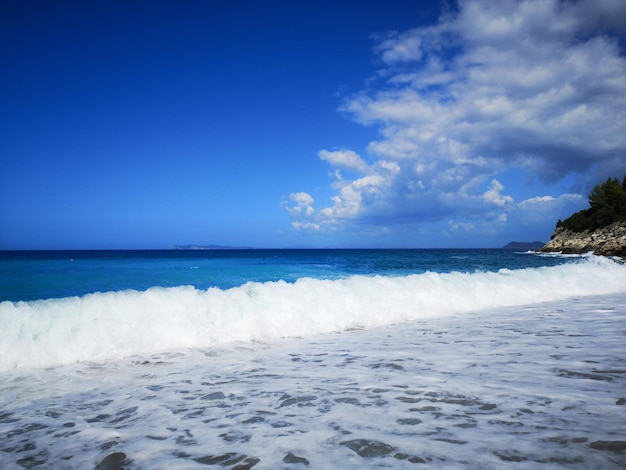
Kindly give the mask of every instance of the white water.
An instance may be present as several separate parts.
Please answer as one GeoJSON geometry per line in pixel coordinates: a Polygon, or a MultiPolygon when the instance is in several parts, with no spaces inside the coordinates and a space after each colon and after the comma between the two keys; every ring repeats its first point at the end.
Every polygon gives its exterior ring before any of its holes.
{"type": "Polygon", "coordinates": [[[271,341],[285,337],[309,336],[313,334],[344,331],[353,328],[380,326],[406,321],[507,306],[523,305],[583,296],[626,292],[626,266],[604,258],[591,256],[578,263],[542,268],[479,273],[428,273],[403,277],[357,276],[341,280],[322,280],[303,278],[292,284],[284,282],[250,283],[228,290],[212,288],[203,292],[192,287],[154,288],[142,292],[128,291],[90,294],[82,297],[25,302],[0,302],[0,370],[47,367],[84,361],[103,361],[118,358],[191,348],[205,348],[237,341],[271,341]]]}
{"type": "MultiPolygon", "coordinates": [[[[200,350],[195,349],[98,363],[83,363],[44,369],[0,372],[0,469],[42,468],[59,470],[88,469],[244,469],[363,468],[427,469],[626,469],[626,292],[450,315],[382,327],[277,341],[270,344],[247,342],[200,350]]],[[[458,278],[435,276],[442,284],[458,278]]]]}

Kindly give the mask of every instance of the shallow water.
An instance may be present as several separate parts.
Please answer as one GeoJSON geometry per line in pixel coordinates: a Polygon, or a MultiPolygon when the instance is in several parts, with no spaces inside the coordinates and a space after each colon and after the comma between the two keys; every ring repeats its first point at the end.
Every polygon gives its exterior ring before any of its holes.
{"type": "Polygon", "coordinates": [[[626,460],[626,294],[622,293],[415,320],[390,326],[275,341],[271,343],[237,343],[210,349],[191,349],[100,363],[82,363],[55,368],[2,372],[0,378],[0,468],[131,468],[135,469],[250,468],[498,468],[515,463],[515,468],[625,468],[626,460]]]}

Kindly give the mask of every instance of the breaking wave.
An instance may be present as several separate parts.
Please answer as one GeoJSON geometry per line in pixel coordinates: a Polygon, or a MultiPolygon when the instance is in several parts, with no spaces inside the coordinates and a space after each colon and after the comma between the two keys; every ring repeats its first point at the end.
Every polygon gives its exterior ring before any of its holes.
{"type": "Polygon", "coordinates": [[[357,276],[336,280],[302,278],[293,283],[281,281],[260,283],[250,282],[236,288],[199,290],[193,287],[153,288],[143,291],[131,290],[91,294],[79,297],[21,302],[0,302],[0,370],[46,367],[82,361],[102,361],[134,355],[142,355],[187,348],[207,348],[235,341],[270,341],[282,338],[343,331],[353,328],[378,326],[444,315],[566,299],[581,296],[626,292],[626,266],[605,258],[591,256],[572,263],[551,267],[469,273],[427,273],[397,277],[375,276],[357,276]]]}

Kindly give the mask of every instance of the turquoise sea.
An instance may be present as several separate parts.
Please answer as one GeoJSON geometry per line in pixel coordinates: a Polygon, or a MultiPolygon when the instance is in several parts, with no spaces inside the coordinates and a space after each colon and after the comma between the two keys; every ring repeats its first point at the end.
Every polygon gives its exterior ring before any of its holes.
{"type": "Polygon", "coordinates": [[[449,249],[445,250],[217,250],[0,252],[0,469],[45,468],[137,469],[416,468],[592,468],[626,468],[626,265],[622,260],[593,256],[542,255],[530,252],[449,249]]]}
{"type": "Polygon", "coordinates": [[[172,287],[189,285],[199,289],[214,287],[225,289],[240,286],[250,281],[263,282],[283,280],[288,282],[307,277],[319,279],[338,279],[356,275],[371,276],[401,276],[430,272],[434,273],[496,271],[503,268],[512,269],[534,268],[576,262],[573,258],[538,255],[511,250],[489,249],[395,249],[391,250],[377,249],[301,249],[282,250],[260,249],[256,250],[146,250],[124,251],[22,251],[0,252],[0,300],[16,301],[81,296],[89,293],[119,291],[128,289],[143,290],[153,287],[172,287]]]}

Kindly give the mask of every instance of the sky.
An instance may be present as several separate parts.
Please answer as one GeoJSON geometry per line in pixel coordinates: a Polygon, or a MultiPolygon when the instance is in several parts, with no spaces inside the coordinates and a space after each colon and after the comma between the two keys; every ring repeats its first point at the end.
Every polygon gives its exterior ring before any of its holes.
{"type": "Polygon", "coordinates": [[[280,248],[303,247],[370,247],[461,248],[500,247],[511,241],[548,241],[557,221],[589,206],[587,197],[594,184],[626,174],[626,1],[617,0],[324,1],[70,1],[3,0],[0,11],[0,249],[156,249],[188,244],[280,248]]]}

